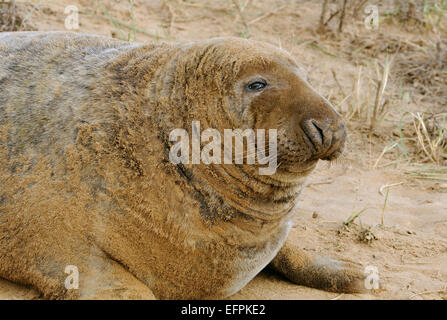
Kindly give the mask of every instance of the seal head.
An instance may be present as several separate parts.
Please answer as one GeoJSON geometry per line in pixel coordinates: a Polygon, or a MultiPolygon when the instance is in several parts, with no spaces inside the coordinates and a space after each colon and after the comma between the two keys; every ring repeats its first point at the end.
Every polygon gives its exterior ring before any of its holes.
{"type": "Polygon", "coordinates": [[[318,159],[333,160],[341,154],[345,143],[346,131],[343,119],[327,100],[316,92],[303,77],[300,67],[292,56],[285,51],[266,43],[236,38],[217,38],[200,43],[201,49],[194,45],[186,46],[184,56],[193,58],[186,62],[186,70],[194,68],[191,64],[195,64],[195,69],[187,82],[185,94],[188,106],[189,120],[200,119],[205,126],[221,129],[229,128],[278,129],[278,159],[279,169],[283,171],[301,172],[306,169],[313,166],[318,159]]]}

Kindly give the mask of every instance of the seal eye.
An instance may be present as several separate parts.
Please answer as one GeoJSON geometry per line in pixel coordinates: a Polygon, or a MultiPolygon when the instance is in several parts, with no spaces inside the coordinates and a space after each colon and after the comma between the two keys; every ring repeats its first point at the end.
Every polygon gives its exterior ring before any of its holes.
{"type": "Polygon", "coordinates": [[[248,91],[259,92],[263,90],[267,85],[267,83],[263,80],[257,80],[252,82],[247,85],[247,89],[248,91]]]}

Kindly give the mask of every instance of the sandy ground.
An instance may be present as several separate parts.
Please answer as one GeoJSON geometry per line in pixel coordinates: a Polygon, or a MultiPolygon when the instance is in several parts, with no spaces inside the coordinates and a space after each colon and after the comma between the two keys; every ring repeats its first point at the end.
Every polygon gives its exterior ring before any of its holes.
{"type": "MultiPolygon", "coordinates": [[[[321,162],[309,180],[309,185],[302,195],[290,237],[311,254],[321,254],[358,264],[363,268],[370,266],[377,267],[381,289],[358,295],[330,293],[295,285],[271,271],[264,271],[230,299],[447,299],[447,184],[443,181],[410,179],[404,172],[409,164],[373,168],[387,142],[380,131],[370,139],[363,131],[361,121],[348,122],[351,136],[343,159],[331,164],[321,162]],[[358,219],[346,227],[343,223],[358,210],[364,210],[358,219]],[[392,185],[379,192],[381,186],[392,185]]],[[[357,68],[354,59],[330,55],[307,44],[318,38],[325,43],[314,30],[319,18],[321,1],[252,1],[244,9],[244,19],[240,18],[231,1],[174,1],[136,0],[133,5],[136,25],[147,32],[136,32],[137,41],[173,41],[201,39],[218,36],[249,36],[254,39],[267,41],[289,50],[309,73],[310,82],[323,94],[336,99],[334,91],[336,84],[330,70],[335,71],[342,87],[349,93],[357,68]],[[247,32],[244,21],[249,27],[247,32]]],[[[55,1],[33,1],[22,7],[29,13],[28,23],[38,30],[64,30],[64,6],[75,5],[80,9],[80,32],[85,32],[134,39],[132,28],[116,27],[110,16],[120,22],[132,25],[129,1],[101,0],[99,7],[92,1],[59,0],[55,1]],[[102,10],[101,3],[107,11],[102,10]]],[[[37,299],[40,295],[33,290],[0,279],[0,299],[37,299]]],[[[411,37],[415,35],[410,32],[398,30],[393,26],[382,26],[379,32],[411,37]]],[[[446,106],[435,106],[413,103],[406,107],[416,111],[423,111],[427,108],[435,108],[445,112],[446,106]]],[[[346,27],[349,34],[361,27],[361,20],[352,22],[346,27]]],[[[383,133],[392,129],[395,118],[384,121],[383,133]]],[[[386,154],[380,162],[393,161],[392,154],[386,154]]],[[[111,294],[112,298],[126,297],[121,293],[111,294]]],[[[401,110],[397,107],[390,114],[398,114],[401,110]]],[[[340,50],[351,50],[342,45],[340,50]]],[[[328,47],[332,40],[327,40],[328,47]]]]}

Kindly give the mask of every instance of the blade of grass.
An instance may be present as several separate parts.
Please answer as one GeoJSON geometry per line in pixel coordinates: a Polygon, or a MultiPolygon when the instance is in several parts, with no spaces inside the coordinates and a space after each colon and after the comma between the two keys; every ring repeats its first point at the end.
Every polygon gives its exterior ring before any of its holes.
{"type": "Polygon", "coordinates": [[[130,4],[130,11],[131,15],[132,23],[133,28],[134,42],[137,42],[137,35],[136,24],[135,20],[134,11],[133,0],[129,0],[130,4]]]}

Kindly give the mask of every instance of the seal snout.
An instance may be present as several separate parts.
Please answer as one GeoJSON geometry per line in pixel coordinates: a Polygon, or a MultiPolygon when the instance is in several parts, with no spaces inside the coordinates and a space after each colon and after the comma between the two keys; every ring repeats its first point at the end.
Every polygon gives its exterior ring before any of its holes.
{"type": "Polygon", "coordinates": [[[316,158],[327,160],[333,160],[341,154],[343,148],[346,135],[346,129],[344,123],[342,123],[328,119],[324,120],[308,119],[302,122],[301,126],[304,132],[313,148],[316,158]]]}

